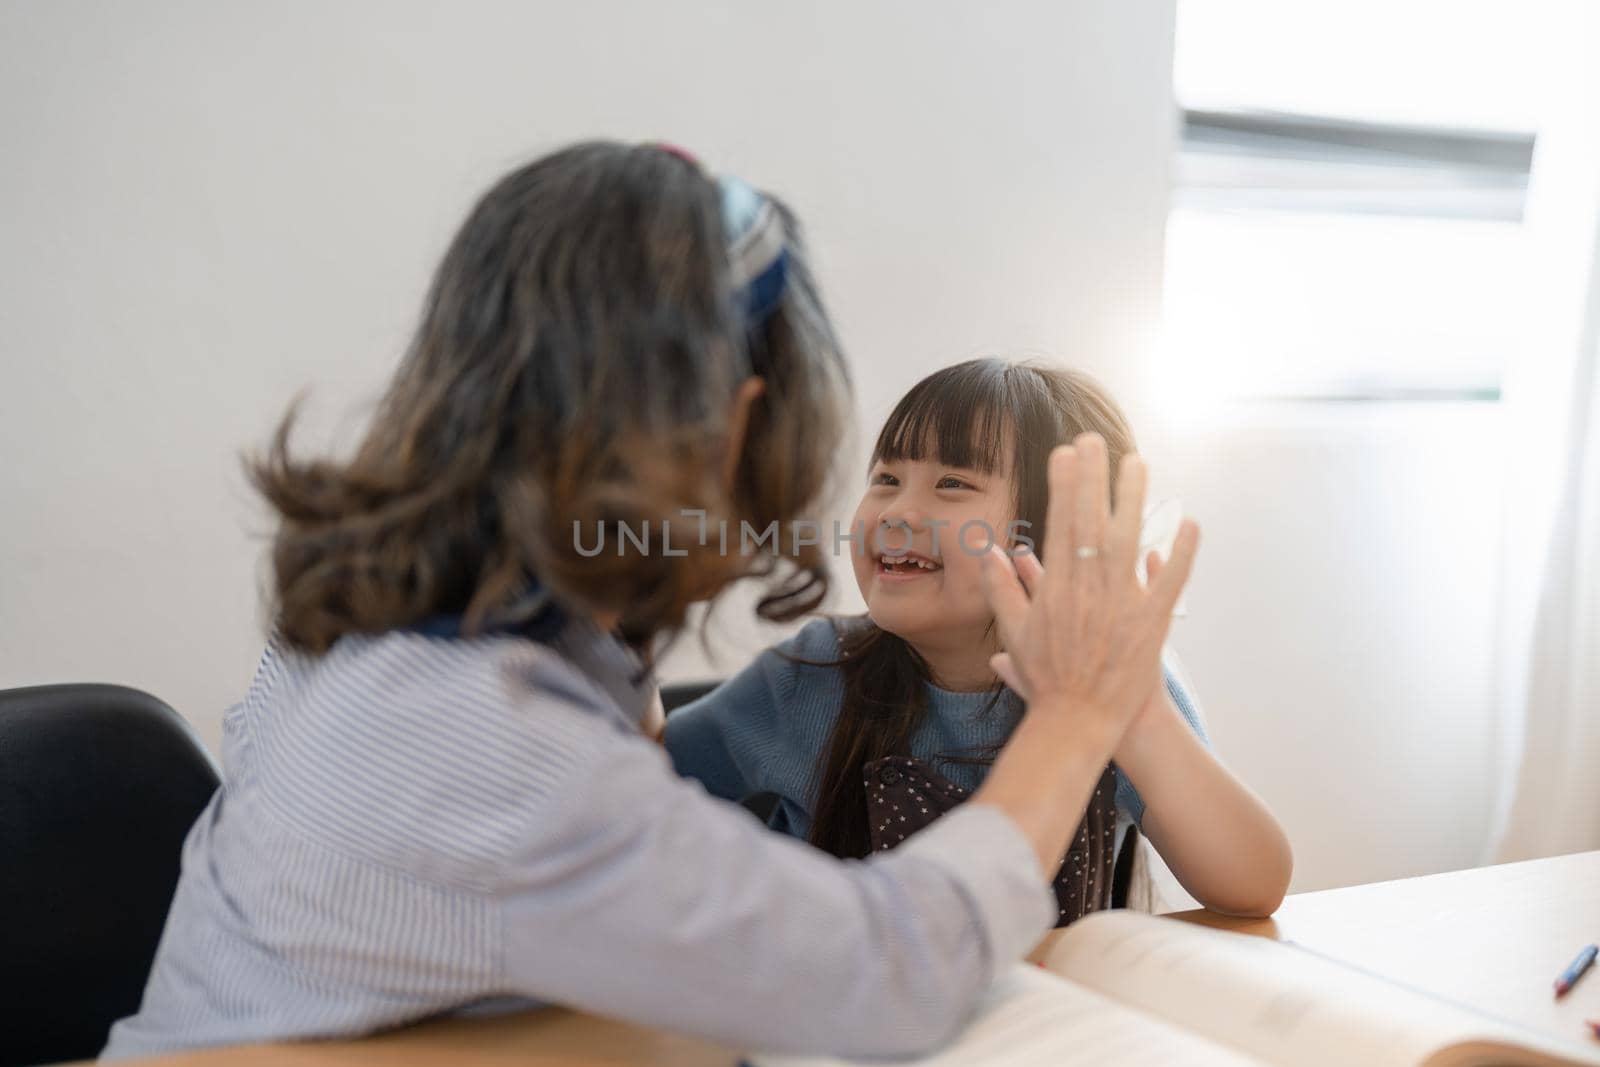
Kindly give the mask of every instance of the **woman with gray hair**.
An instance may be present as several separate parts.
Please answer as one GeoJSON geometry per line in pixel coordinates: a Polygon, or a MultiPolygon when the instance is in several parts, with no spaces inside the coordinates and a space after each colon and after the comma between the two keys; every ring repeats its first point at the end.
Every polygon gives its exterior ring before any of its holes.
{"type": "Polygon", "coordinates": [[[989,558],[990,589],[1012,664],[1031,694],[1024,718],[973,801],[890,854],[850,863],[765,830],[740,809],[679,778],[639,725],[652,691],[651,652],[683,625],[688,608],[747,576],[767,583],[760,614],[792,619],[820,603],[828,576],[819,550],[784,536],[768,553],[682,535],[700,522],[762,529],[794,522],[821,494],[848,410],[847,374],[790,214],[774,199],[668,148],[597,143],[574,146],[511,172],[477,203],[439,267],[415,337],[361,446],[349,461],[301,461],[287,447],[291,415],[251,474],[280,517],[273,553],[275,627],[246,698],[225,716],[224,783],[185,841],[182,875],[139,1013],[113,1027],[107,1057],[243,1042],[354,1035],[493,1004],[558,1003],[754,1048],[847,1054],[904,1055],[937,1046],[960,1028],[986,985],[1052,926],[1050,880],[1111,750],[1159,677],[1158,653],[1197,544],[1192,525],[1148,591],[1133,577],[1144,470],[1136,458],[1123,463],[1116,513],[1110,513],[1104,443],[1089,437],[1053,456],[1049,530],[1059,561],[1026,591],[1003,553],[989,558]],[[579,532],[621,523],[643,537],[599,555],[584,551],[579,532]],[[669,539],[663,522],[694,515],[669,539]]]}

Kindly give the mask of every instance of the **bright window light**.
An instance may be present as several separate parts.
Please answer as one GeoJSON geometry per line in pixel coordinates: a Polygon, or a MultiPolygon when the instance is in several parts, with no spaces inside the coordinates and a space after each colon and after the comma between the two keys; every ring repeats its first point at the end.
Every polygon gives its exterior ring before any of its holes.
{"type": "Polygon", "coordinates": [[[1538,77],[1529,9],[1525,4],[1354,0],[1340,5],[1298,5],[1246,0],[1180,0],[1175,84],[1185,123],[1168,238],[1161,376],[1172,397],[1344,400],[1494,400],[1522,320],[1524,233],[1521,220],[1533,144],[1538,77]]]}

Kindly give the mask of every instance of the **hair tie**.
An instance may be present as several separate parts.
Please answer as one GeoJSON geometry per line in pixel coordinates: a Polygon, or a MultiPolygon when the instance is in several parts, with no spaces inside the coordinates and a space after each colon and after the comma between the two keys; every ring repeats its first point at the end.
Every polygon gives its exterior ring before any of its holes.
{"type": "Polygon", "coordinates": [[[697,167],[699,166],[699,160],[692,153],[678,145],[665,142],[650,142],[648,146],[676,157],[697,167]]]}
{"type": "MultiPolygon", "coordinates": [[[[787,283],[787,238],[782,219],[772,202],[750,185],[731,174],[718,177],[722,219],[727,239],[731,281],[745,314],[747,328],[753,331],[762,326],[780,305],[787,283]]],[[[657,141],[646,145],[699,168],[702,164],[693,153],[675,144],[657,141]]]]}
{"type": "Polygon", "coordinates": [[[741,294],[748,327],[753,330],[761,326],[776,310],[785,291],[787,276],[787,240],[782,219],[773,203],[755,189],[737,177],[723,174],[718,180],[721,195],[723,220],[729,243],[730,274],[736,292],[741,294]]]}

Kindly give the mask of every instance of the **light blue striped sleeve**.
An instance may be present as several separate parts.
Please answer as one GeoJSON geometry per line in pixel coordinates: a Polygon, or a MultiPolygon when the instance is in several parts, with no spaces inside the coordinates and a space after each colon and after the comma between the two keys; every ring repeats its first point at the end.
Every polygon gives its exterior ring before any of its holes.
{"type": "Polygon", "coordinates": [[[847,862],[774,832],[673,772],[665,753],[639,731],[644,685],[633,654],[596,629],[551,646],[509,637],[450,639],[405,633],[345,638],[320,657],[269,649],[245,704],[224,723],[226,782],[188,837],[179,884],[138,1014],[116,1024],[104,1055],[121,1059],[206,1046],[368,1034],[439,1015],[525,998],[692,1033],[739,1048],[865,1056],[907,1055],[927,1050],[960,1028],[995,975],[1025,953],[1052,924],[1056,909],[1048,880],[1022,830],[997,808],[971,802],[884,856],[847,862]]]}
{"type": "MultiPolygon", "coordinates": [[[[967,804],[889,853],[847,863],[761,826],[735,806],[710,797],[698,783],[676,777],[659,747],[639,737],[567,731],[562,759],[572,767],[534,818],[497,894],[501,901],[506,985],[528,996],[648,1025],[668,1027],[743,1048],[856,1056],[903,1056],[929,1050],[958,1032],[991,980],[1028,950],[1052,923],[1054,903],[1027,838],[1010,818],[991,805],[967,804]]],[[[540,716],[571,719],[558,708],[539,708],[540,716]]]]}
{"type": "MultiPolygon", "coordinates": [[[[1171,669],[1163,667],[1166,688],[1175,705],[1198,738],[1209,747],[1210,741],[1194,701],[1171,669]]],[[[1118,768],[1117,775],[1116,802],[1118,809],[1127,815],[1135,825],[1141,825],[1144,812],[1144,804],[1133,784],[1118,768]]]]}

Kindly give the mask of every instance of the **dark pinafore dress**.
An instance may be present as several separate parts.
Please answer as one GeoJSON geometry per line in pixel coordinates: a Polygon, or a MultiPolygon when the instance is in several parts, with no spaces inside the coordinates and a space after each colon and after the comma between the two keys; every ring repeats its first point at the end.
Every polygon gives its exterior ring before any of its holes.
{"type": "MultiPolygon", "coordinates": [[[[889,850],[967,799],[968,791],[944,778],[923,760],[893,755],[866,763],[864,771],[870,834],[873,851],[889,850]]],[[[1116,840],[1115,771],[1109,764],[1096,786],[1081,824],[1053,884],[1059,908],[1058,927],[1067,925],[1090,912],[1112,908],[1116,840]]]]}

